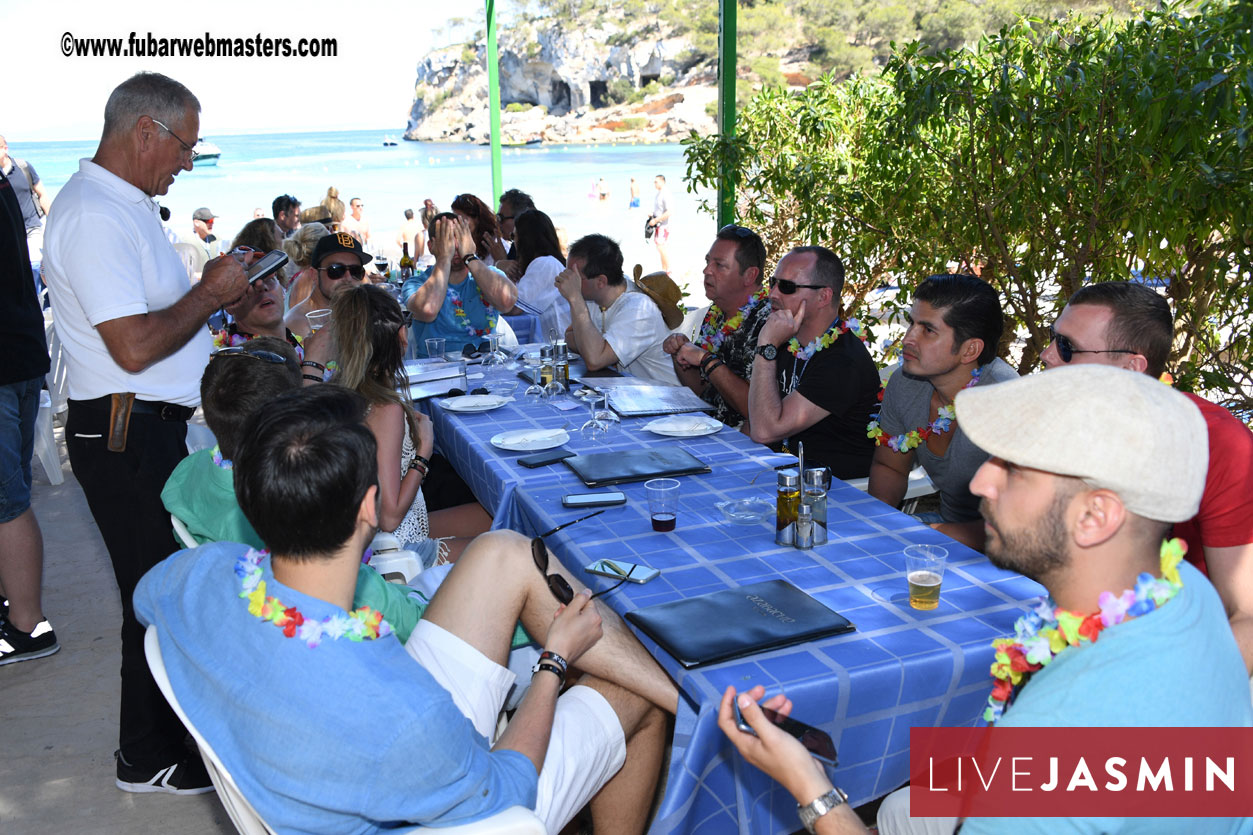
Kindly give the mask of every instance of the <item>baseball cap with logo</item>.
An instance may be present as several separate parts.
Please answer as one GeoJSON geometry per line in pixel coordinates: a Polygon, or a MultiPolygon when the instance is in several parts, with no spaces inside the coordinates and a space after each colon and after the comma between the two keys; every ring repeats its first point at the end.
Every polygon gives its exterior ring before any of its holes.
{"type": "Polygon", "coordinates": [[[362,265],[369,263],[374,257],[363,250],[362,243],[348,233],[339,232],[327,235],[319,239],[314,251],[311,261],[312,266],[319,267],[323,259],[330,255],[338,253],[351,253],[359,258],[362,265]]]}
{"type": "Polygon", "coordinates": [[[194,211],[193,216],[194,220],[205,221],[214,220],[217,216],[213,214],[209,208],[205,207],[201,207],[194,211]]]}
{"type": "Polygon", "coordinates": [[[1106,488],[1119,495],[1126,509],[1145,518],[1165,522],[1179,522],[1195,517],[1205,485],[1209,457],[1207,424],[1199,409],[1185,396],[1148,375],[1114,367],[1088,364],[1064,367],[997,384],[973,387],[958,393],[955,402],[957,420],[967,438],[989,454],[1021,466],[1081,479],[1094,488],[1106,488]]]}

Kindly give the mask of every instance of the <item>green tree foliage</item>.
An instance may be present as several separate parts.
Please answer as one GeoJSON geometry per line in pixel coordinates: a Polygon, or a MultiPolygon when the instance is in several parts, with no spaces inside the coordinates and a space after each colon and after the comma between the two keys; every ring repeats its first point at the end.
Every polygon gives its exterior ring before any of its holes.
{"type": "Polygon", "coordinates": [[[1168,279],[1178,335],[1171,367],[1182,387],[1206,389],[1247,413],[1253,408],[1249,289],[1253,235],[1253,169],[1248,151],[1253,85],[1253,5],[1228,0],[1198,6],[1179,3],[1126,21],[1073,15],[1059,21],[1024,20],[980,40],[975,48],[932,53],[919,41],[894,50],[879,76],[856,75],[841,84],[829,75],[799,94],[765,89],[742,111],[735,137],[694,137],[686,142],[690,181],[708,187],[725,167],[740,183],[739,217],[768,234],[772,257],[798,243],[823,243],[848,258],[853,315],[868,291],[882,281],[899,282],[905,291],[926,274],[958,267],[976,269],[999,289],[1022,342],[1013,352],[1023,371],[1036,365],[1051,323],[1072,293],[1089,280],[1168,279]]]}

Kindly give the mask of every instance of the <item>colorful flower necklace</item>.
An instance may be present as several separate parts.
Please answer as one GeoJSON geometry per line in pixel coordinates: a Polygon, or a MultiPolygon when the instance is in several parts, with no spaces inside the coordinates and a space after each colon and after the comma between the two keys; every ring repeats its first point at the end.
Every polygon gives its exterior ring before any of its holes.
{"type": "Polygon", "coordinates": [[[464,308],[460,295],[451,285],[447,289],[447,298],[452,304],[454,317],[458,325],[464,328],[471,337],[483,336],[494,331],[497,323],[497,315],[493,308],[482,298],[481,293],[479,299],[485,310],[486,326],[483,330],[476,329],[470,321],[469,317],[464,308]]]}
{"type": "Polygon", "coordinates": [[[794,337],[789,340],[787,347],[792,354],[800,359],[807,361],[817,353],[833,344],[844,333],[851,332],[857,337],[864,341],[866,337],[865,330],[857,319],[842,320],[837,318],[829,329],[802,349],[798,340],[794,337]]]}
{"type": "Polygon", "coordinates": [[[716,354],[725,339],[739,328],[748,312],[767,299],[769,291],[763,286],[745,305],[741,306],[732,318],[723,320],[724,314],[716,304],[712,304],[702,324],[697,339],[697,345],[716,354]]]}
{"type": "Polygon", "coordinates": [[[211,456],[213,463],[218,467],[224,470],[233,470],[233,460],[223,458],[219,445],[215,445],[212,449],[211,456]]]}
{"type": "MultiPolygon", "coordinates": [[[[904,453],[918,447],[933,435],[939,435],[949,431],[956,416],[955,409],[952,403],[938,408],[936,419],[926,426],[895,436],[888,436],[881,430],[877,416],[867,426],[867,436],[875,441],[876,446],[888,445],[895,452],[904,453]]],[[[963,390],[976,385],[983,369],[977,366],[972,372],[971,380],[964,386],[963,390]]]]}
{"type": "Polygon", "coordinates": [[[311,648],[317,647],[324,638],[335,639],[345,637],[354,642],[392,635],[392,629],[379,612],[365,605],[349,613],[329,616],[321,620],[306,619],[296,607],[288,607],[275,598],[265,595],[266,583],[262,578],[264,573],[260,564],[268,552],[249,549],[236,563],[235,572],[241,579],[242,590],[238,596],[249,601],[248,612],[281,628],[285,637],[299,637],[311,648]]]}
{"type": "Polygon", "coordinates": [[[1095,643],[1104,629],[1152,612],[1174,597],[1182,587],[1178,567],[1187,551],[1187,544],[1177,538],[1162,542],[1160,557],[1162,578],[1156,578],[1146,572],[1139,574],[1134,590],[1125,590],[1119,595],[1103,591],[1098,598],[1100,612],[1085,615],[1058,608],[1050,597],[1019,618],[1015,625],[1015,637],[993,640],[995,659],[990,670],[995,683],[983,716],[985,722],[994,723],[1000,719],[1015,691],[1027,675],[1044,667],[1069,647],[1079,647],[1086,643],[1095,643]]]}
{"type": "MultiPolygon", "coordinates": [[[[233,322],[222,330],[214,333],[213,342],[214,349],[243,345],[255,338],[254,334],[239,333],[233,322]]],[[[299,360],[303,360],[304,356],[303,345],[303,337],[293,334],[290,330],[286,330],[288,341],[292,343],[299,360]]]]}

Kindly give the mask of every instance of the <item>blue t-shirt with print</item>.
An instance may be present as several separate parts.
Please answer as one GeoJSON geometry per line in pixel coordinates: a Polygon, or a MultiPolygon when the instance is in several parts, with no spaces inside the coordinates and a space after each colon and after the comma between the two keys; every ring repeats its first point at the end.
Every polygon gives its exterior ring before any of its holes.
{"type": "MultiPolygon", "coordinates": [[[[486,340],[486,334],[472,336],[468,331],[466,322],[478,332],[487,331],[487,308],[473,276],[468,273],[462,284],[450,285],[444,303],[433,322],[421,322],[414,318],[411,325],[410,338],[418,356],[427,357],[425,340],[431,338],[445,338],[445,352],[460,353],[466,344],[478,346],[486,340]],[[463,319],[457,316],[454,293],[467,317],[463,319]]],[[[407,305],[409,299],[429,280],[433,267],[409,279],[401,286],[401,305],[407,305]]],[[[493,310],[493,321],[498,318],[498,311],[493,310]]]]}

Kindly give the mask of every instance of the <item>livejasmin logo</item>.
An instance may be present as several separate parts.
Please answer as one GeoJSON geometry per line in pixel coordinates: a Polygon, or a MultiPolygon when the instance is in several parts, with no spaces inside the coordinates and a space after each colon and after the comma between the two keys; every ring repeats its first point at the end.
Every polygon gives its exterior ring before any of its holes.
{"type": "Polygon", "coordinates": [[[912,728],[911,733],[911,815],[922,816],[1003,817],[1245,817],[1253,814],[1253,728],[912,728]]]}

